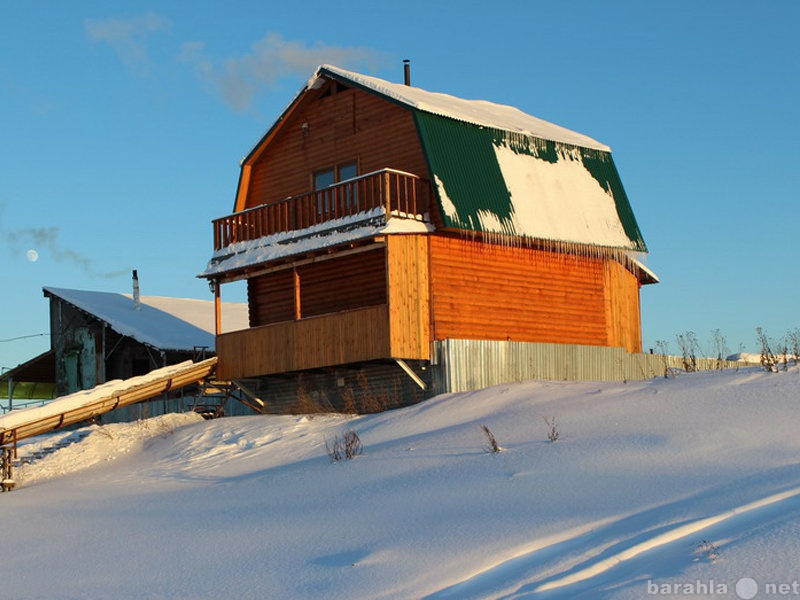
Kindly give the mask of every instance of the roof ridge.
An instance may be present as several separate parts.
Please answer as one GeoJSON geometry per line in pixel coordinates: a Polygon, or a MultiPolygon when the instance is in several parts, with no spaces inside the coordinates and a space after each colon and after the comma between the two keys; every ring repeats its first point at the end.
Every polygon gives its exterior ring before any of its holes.
{"type": "Polygon", "coordinates": [[[470,100],[440,92],[435,92],[358,73],[327,64],[323,64],[317,68],[314,75],[300,92],[318,87],[322,76],[326,75],[347,81],[356,86],[381,95],[412,109],[477,125],[530,136],[550,141],[607,152],[611,151],[610,147],[588,136],[529,114],[513,106],[480,99],[470,100]]]}

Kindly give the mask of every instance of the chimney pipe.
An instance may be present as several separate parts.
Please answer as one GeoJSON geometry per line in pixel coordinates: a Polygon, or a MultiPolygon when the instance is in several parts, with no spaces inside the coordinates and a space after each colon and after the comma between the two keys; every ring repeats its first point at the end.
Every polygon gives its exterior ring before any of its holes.
{"type": "Polygon", "coordinates": [[[403,59],[404,67],[404,83],[407,87],[411,85],[410,62],[410,59],[403,59]]]}
{"type": "Polygon", "coordinates": [[[133,292],[134,310],[140,310],[140,295],[139,284],[138,273],[136,269],[132,270],[133,288],[133,292]]]}

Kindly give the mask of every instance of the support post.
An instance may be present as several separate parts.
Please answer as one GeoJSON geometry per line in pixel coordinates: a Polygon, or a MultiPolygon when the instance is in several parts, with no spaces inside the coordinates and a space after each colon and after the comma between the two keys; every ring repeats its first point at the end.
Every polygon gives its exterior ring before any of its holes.
{"type": "Polygon", "coordinates": [[[221,333],[222,326],[221,319],[221,293],[220,288],[221,286],[219,280],[212,280],[213,284],[214,291],[215,313],[215,332],[218,337],[221,333]]]}
{"type": "Polygon", "coordinates": [[[297,268],[295,267],[293,270],[294,294],[294,314],[295,320],[300,320],[302,317],[301,290],[300,285],[300,276],[297,268]]]}
{"type": "Polygon", "coordinates": [[[382,175],[383,183],[383,187],[382,191],[384,198],[384,207],[386,215],[387,221],[391,215],[391,205],[390,182],[390,175],[388,171],[384,171],[382,175]]]}
{"type": "Polygon", "coordinates": [[[15,484],[13,477],[13,463],[12,448],[8,446],[2,446],[2,458],[0,462],[0,487],[2,492],[10,491],[14,488],[15,484]]]}
{"type": "Polygon", "coordinates": [[[409,376],[422,390],[426,390],[427,387],[425,383],[411,368],[404,360],[395,358],[395,361],[409,376]]]}

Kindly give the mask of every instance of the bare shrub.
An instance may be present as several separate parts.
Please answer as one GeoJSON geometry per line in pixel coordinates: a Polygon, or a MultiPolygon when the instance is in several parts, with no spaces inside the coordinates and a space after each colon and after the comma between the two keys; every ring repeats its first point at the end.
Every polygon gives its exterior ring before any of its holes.
{"type": "Polygon", "coordinates": [[[779,357],[772,349],[772,345],[768,336],[761,327],[757,327],[756,330],[757,337],[760,347],[760,363],[765,370],[769,372],[778,372],[779,357]]]}
{"type": "Polygon", "coordinates": [[[331,462],[338,462],[342,460],[350,460],[359,455],[363,454],[363,445],[357,433],[353,430],[348,430],[340,437],[337,433],[332,440],[326,440],[326,450],[331,462]]]}
{"type": "Polygon", "coordinates": [[[343,404],[342,412],[346,414],[357,414],[358,412],[356,401],[355,393],[352,387],[347,387],[341,391],[341,395],[343,404]]]}
{"type": "Polygon", "coordinates": [[[697,355],[699,351],[699,343],[694,332],[688,331],[684,333],[676,335],[676,341],[680,350],[682,359],[683,367],[686,372],[693,372],[697,371],[697,355]]]}
{"type": "Polygon", "coordinates": [[[388,402],[385,394],[380,394],[376,392],[371,384],[365,371],[362,370],[358,372],[356,377],[361,389],[361,408],[359,412],[362,414],[382,412],[384,410],[386,410],[388,402]]]}
{"type": "Polygon", "coordinates": [[[711,339],[712,349],[715,355],[716,361],[716,369],[724,369],[724,360],[728,353],[728,349],[726,337],[722,333],[720,329],[714,329],[711,333],[711,339]]]}
{"type": "Polygon", "coordinates": [[[720,557],[719,548],[713,543],[707,540],[702,540],[696,547],[696,552],[700,557],[704,557],[712,563],[716,563],[720,557]]]}
{"type": "Polygon", "coordinates": [[[555,417],[542,417],[547,426],[547,437],[550,442],[556,442],[561,436],[559,428],[557,423],[555,417]]]}
{"type": "Polygon", "coordinates": [[[340,393],[343,405],[343,412],[354,414],[365,414],[382,412],[403,405],[403,398],[402,381],[399,376],[393,377],[389,386],[373,386],[365,370],[359,370],[355,376],[357,387],[351,385],[343,389],[340,393]]]}
{"type": "Polygon", "coordinates": [[[329,412],[335,412],[326,395],[323,391],[316,390],[310,391],[305,377],[302,373],[298,379],[298,384],[295,401],[289,409],[294,414],[311,414],[329,412]]]}
{"type": "Polygon", "coordinates": [[[498,453],[502,451],[502,448],[497,441],[495,437],[487,425],[481,425],[481,428],[485,435],[487,439],[488,444],[485,448],[487,452],[498,453]]]}
{"type": "Polygon", "coordinates": [[[797,365],[800,361],[800,329],[796,328],[788,332],[786,336],[788,344],[788,348],[794,364],[797,365]]]}

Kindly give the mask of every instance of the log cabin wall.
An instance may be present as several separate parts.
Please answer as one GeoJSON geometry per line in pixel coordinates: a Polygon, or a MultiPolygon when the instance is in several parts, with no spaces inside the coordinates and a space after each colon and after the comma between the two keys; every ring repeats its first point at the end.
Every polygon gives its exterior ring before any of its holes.
{"type": "Polygon", "coordinates": [[[293,266],[248,279],[248,301],[251,327],[378,305],[387,304],[386,250],[384,246],[365,251],[315,262],[293,266]]]}
{"type": "Polygon", "coordinates": [[[249,320],[250,327],[254,327],[267,324],[293,320],[295,316],[295,288],[294,269],[287,268],[277,271],[248,279],[247,283],[249,320]]]}
{"type": "Polygon", "coordinates": [[[248,170],[249,180],[244,182],[247,192],[245,209],[276,201],[313,190],[313,172],[347,163],[357,162],[359,175],[389,167],[418,175],[429,180],[427,167],[411,112],[376,96],[353,88],[345,88],[329,83],[320,90],[309,92],[302,104],[289,114],[274,138],[270,140],[248,170]]]}
{"type": "Polygon", "coordinates": [[[492,244],[434,234],[430,239],[433,336],[435,340],[453,339],[502,340],[592,345],[624,345],[633,351],[638,333],[638,311],[634,315],[631,286],[635,284],[638,303],[638,284],[633,276],[629,278],[614,268],[606,268],[604,259],[561,254],[528,248],[492,244]],[[605,291],[609,280],[614,285],[613,294],[605,291]],[[623,319],[626,323],[613,327],[614,319],[623,319]]]}
{"type": "Polygon", "coordinates": [[[303,266],[297,269],[300,294],[300,316],[303,318],[387,303],[386,280],[386,249],[382,247],[375,249],[303,266]]]}

